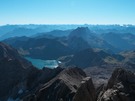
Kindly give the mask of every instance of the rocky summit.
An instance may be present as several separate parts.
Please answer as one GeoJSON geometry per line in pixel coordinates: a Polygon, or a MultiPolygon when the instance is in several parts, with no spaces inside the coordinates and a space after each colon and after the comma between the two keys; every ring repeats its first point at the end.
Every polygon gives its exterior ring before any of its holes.
{"type": "Polygon", "coordinates": [[[67,101],[72,100],[80,85],[82,80],[87,76],[85,74],[81,69],[77,68],[68,68],[70,69],[66,69],[61,72],[55,77],[51,80],[43,85],[39,88],[38,89],[34,95],[36,96],[32,97],[34,96],[32,95],[29,96],[25,98],[24,97],[25,101],[31,101],[32,98],[32,101],[46,101],[44,100],[49,101],[67,101]]]}

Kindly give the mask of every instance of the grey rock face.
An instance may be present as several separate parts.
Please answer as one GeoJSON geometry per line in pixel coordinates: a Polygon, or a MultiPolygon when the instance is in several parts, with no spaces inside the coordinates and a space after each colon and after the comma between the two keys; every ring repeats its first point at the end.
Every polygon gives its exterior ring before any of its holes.
{"type": "MultiPolygon", "coordinates": [[[[79,87],[80,84],[84,77],[86,77],[85,73],[80,69],[78,68],[69,68],[67,69],[66,69],[61,72],[55,77],[51,80],[43,85],[42,87],[38,89],[36,93],[33,95],[37,95],[34,97],[32,97],[33,99],[32,101],[35,101],[33,100],[40,101],[72,101],[72,99],[76,92],[78,87],[79,87]]],[[[30,101],[32,100],[29,100],[31,97],[32,95],[30,96],[24,99],[28,99],[28,100],[24,100],[26,101],[30,101]]]]}
{"type": "Polygon", "coordinates": [[[118,69],[116,69],[113,73],[109,81],[107,86],[107,90],[102,93],[102,97],[101,95],[98,99],[98,101],[135,101],[135,76],[134,74],[128,71],[124,70],[120,68],[118,69]]]}
{"type": "Polygon", "coordinates": [[[91,78],[89,77],[88,77],[84,79],[83,80],[81,83],[81,85],[78,89],[73,99],[73,101],[95,101],[96,99],[96,94],[94,86],[91,78]]]}

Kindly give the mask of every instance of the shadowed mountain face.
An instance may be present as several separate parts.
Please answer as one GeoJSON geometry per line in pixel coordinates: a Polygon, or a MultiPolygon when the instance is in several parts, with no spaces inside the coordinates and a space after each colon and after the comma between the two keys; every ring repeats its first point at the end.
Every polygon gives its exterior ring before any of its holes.
{"type": "Polygon", "coordinates": [[[5,44],[1,43],[0,44],[0,80],[0,100],[5,101],[9,100],[16,99],[25,95],[25,94],[29,94],[31,92],[35,91],[36,87],[38,87],[46,82],[47,82],[54,77],[61,71],[64,69],[59,68],[51,70],[53,69],[49,69],[45,68],[43,70],[39,70],[31,65],[31,63],[30,63],[19,55],[17,51],[11,47],[5,44]]]}
{"type": "Polygon", "coordinates": [[[9,61],[13,60],[18,59],[18,61],[20,61],[25,68],[29,67],[31,64],[31,63],[27,61],[22,57],[20,56],[16,49],[14,49],[10,46],[0,42],[0,60],[5,59],[7,59],[9,61]]]}
{"type": "Polygon", "coordinates": [[[0,80],[1,78],[0,83],[0,98],[4,100],[7,96],[11,94],[12,88],[13,88],[24,79],[27,75],[26,75],[28,70],[31,68],[35,68],[33,67],[32,67],[31,63],[30,63],[26,60],[21,57],[16,50],[9,46],[5,44],[1,43],[0,44],[0,80]]]}
{"type": "Polygon", "coordinates": [[[0,59],[6,58],[10,59],[11,58],[12,59],[17,58],[21,58],[17,52],[18,51],[14,49],[7,45],[3,43],[0,43],[0,59]]]}

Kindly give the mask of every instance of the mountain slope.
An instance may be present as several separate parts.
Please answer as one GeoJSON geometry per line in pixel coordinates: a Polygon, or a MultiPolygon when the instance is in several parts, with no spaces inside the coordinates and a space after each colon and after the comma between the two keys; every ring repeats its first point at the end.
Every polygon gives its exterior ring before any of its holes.
{"type": "Polygon", "coordinates": [[[10,46],[0,42],[0,60],[5,59],[9,60],[8,61],[17,59],[17,60],[21,61],[19,62],[23,64],[22,65],[26,68],[30,66],[32,64],[26,60],[22,57],[20,56],[16,49],[14,49],[10,46]]]}
{"type": "Polygon", "coordinates": [[[85,44],[81,44],[78,45],[82,45],[83,48],[83,45],[85,45],[84,46],[83,50],[85,48],[86,49],[88,47],[96,48],[100,48],[113,51],[115,52],[119,50],[116,49],[105,41],[103,40],[98,37],[97,36],[96,34],[91,31],[90,31],[88,27],[78,27],[77,29],[73,30],[70,34],[68,38],[68,42],[69,46],[75,48],[73,47],[77,47],[78,44],[74,44],[77,43],[81,43],[77,41],[81,41],[85,44]],[[76,39],[76,42],[75,41],[76,39]]]}
{"type": "Polygon", "coordinates": [[[121,50],[134,50],[135,48],[135,42],[134,38],[135,40],[135,35],[128,33],[114,33],[110,32],[110,33],[103,34],[101,35],[102,39],[106,41],[113,46],[121,50]]]}
{"type": "Polygon", "coordinates": [[[108,53],[102,50],[96,51],[91,48],[90,48],[77,52],[74,54],[70,56],[64,57],[59,58],[59,60],[63,63],[60,65],[67,66],[74,66],[74,65],[83,69],[86,68],[95,66],[99,66],[101,67],[103,65],[107,65],[107,64],[111,65],[116,64],[120,64],[121,60],[122,60],[125,58],[121,56],[116,54],[115,55],[111,54],[108,53]]]}
{"type": "Polygon", "coordinates": [[[16,50],[9,46],[3,43],[0,43],[0,80],[1,78],[0,85],[0,100],[5,100],[8,96],[9,95],[10,95],[13,88],[25,78],[27,73],[30,69],[35,68],[33,67],[32,67],[31,63],[30,63],[26,60],[21,57],[16,50]]]}

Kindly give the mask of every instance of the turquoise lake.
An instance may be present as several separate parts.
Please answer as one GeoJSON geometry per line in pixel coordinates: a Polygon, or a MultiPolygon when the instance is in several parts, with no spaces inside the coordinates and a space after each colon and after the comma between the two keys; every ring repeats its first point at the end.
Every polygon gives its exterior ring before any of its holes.
{"type": "Polygon", "coordinates": [[[55,68],[59,66],[58,62],[60,61],[54,60],[44,60],[38,59],[34,59],[30,57],[26,57],[24,58],[31,62],[34,66],[40,69],[42,69],[44,67],[51,68],[55,68]]]}

